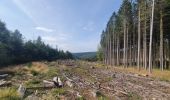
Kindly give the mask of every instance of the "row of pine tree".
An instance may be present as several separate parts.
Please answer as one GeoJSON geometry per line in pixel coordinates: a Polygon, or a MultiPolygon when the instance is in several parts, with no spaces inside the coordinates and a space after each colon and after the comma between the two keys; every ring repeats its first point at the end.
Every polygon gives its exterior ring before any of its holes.
{"type": "Polygon", "coordinates": [[[7,29],[5,23],[1,21],[0,22],[0,66],[8,65],[13,64],[23,63],[33,61],[47,60],[50,61],[58,59],[72,59],[73,57],[71,53],[67,51],[65,52],[62,50],[55,49],[46,44],[42,41],[41,37],[38,37],[37,40],[33,40],[25,41],[24,42],[22,34],[17,30],[16,30],[13,32],[7,29]]]}
{"type": "Polygon", "coordinates": [[[101,57],[99,58],[102,58],[105,64],[115,66],[124,66],[125,68],[129,66],[137,66],[138,69],[144,68],[149,70],[149,72],[151,72],[153,68],[159,68],[162,70],[166,69],[170,69],[170,0],[123,0],[122,4],[118,11],[119,12],[114,12],[108,22],[105,30],[103,30],[101,37],[101,41],[100,43],[101,45],[99,49],[101,57]]]}

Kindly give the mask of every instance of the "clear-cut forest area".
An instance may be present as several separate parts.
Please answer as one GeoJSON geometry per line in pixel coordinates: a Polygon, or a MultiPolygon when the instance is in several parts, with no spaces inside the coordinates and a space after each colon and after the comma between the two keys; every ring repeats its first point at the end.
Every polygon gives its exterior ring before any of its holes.
{"type": "MultiPolygon", "coordinates": [[[[57,31],[49,28],[36,26],[34,30],[37,30],[42,32],[41,36],[37,35],[37,38],[29,39],[23,35],[30,36],[17,29],[12,31],[6,27],[9,25],[0,19],[0,100],[170,100],[170,0],[122,0],[119,10],[113,12],[105,27],[101,33],[100,41],[98,46],[97,51],[70,52],[66,47],[73,51],[73,47],[79,47],[74,40],[69,40],[70,44],[72,42],[76,44],[73,46],[61,42],[66,41],[70,34],[63,34],[57,33],[57,31]],[[53,34],[58,36],[58,42],[54,37],[48,37],[53,34]],[[56,42],[65,49],[60,49],[54,42],[56,42]]],[[[26,8],[23,6],[21,1],[16,0],[12,0],[18,8],[31,18],[33,18],[30,12],[28,13],[26,8]]],[[[93,26],[97,28],[93,22],[90,22],[82,29],[87,32],[94,32],[93,26]]],[[[89,39],[89,36],[86,37],[81,34],[83,36],[77,36],[73,39],[83,40],[85,38],[89,39]]],[[[87,41],[88,45],[84,43],[83,47],[77,49],[81,49],[84,47],[94,46],[87,41]]],[[[52,9],[52,6],[46,6],[43,11],[52,9]]],[[[98,1],[97,8],[103,3],[98,1]]],[[[96,42],[95,37],[91,34],[94,39],[92,42],[96,42]]],[[[74,30],[74,28],[67,25],[71,28],[67,30],[74,30]]],[[[73,8],[65,11],[71,12],[73,8]]],[[[5,4],[11,3],[5,1],[5,4]]],[[[96,12],[101,11],[95,9],[96,12]]],[[[81,26],[79,22],[77,26],[81,26]]],[[[72,23],[73,27],[76,24],[72,23]]],[[[0,15],[2,14],[0,9],[0,15]]],[[[85,10],[83,13],[87,13],[85,10]]],[[[96,17],[102,17],[101,15],[96,17]]],[[[80,12],[75,14],[80,14],[80,12]]],[[[66,26],[60,23],[61,25],[66,26]]],[[[50,1],[48,1],[49,5],[50,1]]]]}
{"type": "Polygon", "coordinates": [[[156,99],[161,100],[161,99],[166,100],[170,100],[170,82],[166,81],[162,81],[155,77],[148,77],[142,74],[135,73],[133,70],[124,70],[123,68],[113,67],[106,68],[106,66],[100,63],[83,61],[67,60],[57,60],[59,61],[47,62],[35,62],[19,65],[14,66],[10,66],[6,68],[1,69],[0,73],[5,73],[9,75],[3,78],[6,84],[0,85],[0,99],[11,100],[18,100],[21,96],[21,92],[18,96],[18,89],[20,83],[25,90],[24,95],[22,98],[26,100],[84,100],[141,100],[145,99],[154,100],[156,99]],[[47,82],[53,81],[53,77],[57,77],[56,76],[60,77],[63,83],[63,87],[59,87],[48,84],[47,82]]]}

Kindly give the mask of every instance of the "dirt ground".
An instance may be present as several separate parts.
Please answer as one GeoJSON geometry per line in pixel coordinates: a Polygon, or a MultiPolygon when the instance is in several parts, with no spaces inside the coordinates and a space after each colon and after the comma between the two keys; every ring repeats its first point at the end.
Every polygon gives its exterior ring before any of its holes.
{"type": "MultiPolygon", "coordinates": [[[[9,67],[7,68],[0,69],[0,74],[6,73],[10,75],[4,80],[12,82],[11,86],[5,86],[8,87],[18,87],[22,82],[27,89],[26,92],[25,99],[29,99],[30,97],[35,99],[36,98],[40,100],[46,100],[50,99],[55,100],[61,99],[62,100],[170,100],[170,82],[166,81],[160,81],[160,80],[131,73],[126,73],[116,68],[108,68],[102,64],[82,61],[75,61],[69,60],[71,61],[64,61],[42,62],[37,62],[9,67]],[[51,80],[55,76],[59,76],[64,84],[63,88],[52,88],[48,89],[43,86],[43,80],[51,80]],[[69,81],[73,86],[69,86],[65,83],[69,81]],[[35,73],[33,69],[36,69],[35,73]],[[39,68],[40,70],[36,70],[39,68]]],[[[0,89],[5,87],[1,86],[0,89]]]]}

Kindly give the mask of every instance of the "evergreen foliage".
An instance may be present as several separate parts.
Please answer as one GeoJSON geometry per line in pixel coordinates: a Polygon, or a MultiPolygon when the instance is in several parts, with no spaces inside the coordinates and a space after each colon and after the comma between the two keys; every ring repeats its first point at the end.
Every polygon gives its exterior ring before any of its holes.
{"type": "Polygon", "coordinates": [[[33,61],[47,60],[50,61],[58,59],[73,59],[73,58],[72,54],[68,51],[64,52],[63,50],[58,50],[57,48],[55,49],[46,44],[42,41],[41,37],[38,37],[37,40],[33,40],[25,41],[24,42],[22,34],[18,31],[20,30],[16,30],[13,32],[7,29],[5,25],[6,24],[1,21],[0,22],[0,66],[6,65],[13,64],[23,63],[33,61]]]}

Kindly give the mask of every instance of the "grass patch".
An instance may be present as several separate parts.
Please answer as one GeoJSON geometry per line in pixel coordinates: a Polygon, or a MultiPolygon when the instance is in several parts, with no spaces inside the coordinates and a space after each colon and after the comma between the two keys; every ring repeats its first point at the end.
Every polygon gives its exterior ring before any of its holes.
{"type": "Polygon", "coordinates": [[[131,92],[131,94],[129,91],[128,96],[128,100],[142,100],[142,98],[138,95],[135,93],[131,92]]]}
{"type": "Polygon", "coordinates": [[[26,86],[29,87],[33,87],[37,86],[42,82],[40,80],[34,79],[32,80],[30,80],[25,83],[26,86]]]}
{"type": "Polygon", "coordinates": [[[30,68],[32,67],[32,62],[31,62],[27,64],[27,67],[30,68]]]}
{"type": "Polygon", "coordinates": [[[77,100],[87,100],[83,97],[79,97],[77,98],[75,99],[77,100]]]}
{"type": "Polygon", "coordinates": [[[0,92],[0,100],[20,100],[22,99],[18,96],[20,95],[18,94],[16,89],[14,88],[4,88],[2,89],[1,87],[0,92]]]}
{"type": "Polygon", "coordinates": [[[30,72],[33,76],[37,76],[39,73],[40,75],[40,73],[34,70],[31,70],[30,72]]]}
{"type": "Polygon", "coordinates": [[[98,92],[97,90],[96,95],[98,99],[99,100],[108,100],[108,98],[103,94],[99,91],[98,92]]]}
{"type": "Polygon", "coordinates": [[[47,77],[51,77],[49,78],[53,77],[58,76],[59,70],[55,68],[51,68],[53,67],[49,68],[48,72],[46,73],[47,77]]]}
{"type": "MultiPolygon", "coordinates": [[[[157,69],[153,69],[152,72],[151,77],[161,79],[159,80],[166,81],[170,81],[170,71],[168,70],[160,71],[162,70],[157,69]]],[[[141,75],[144,76],[145,75],[149,75],[148,70],[146,70],[142,68],[141,67],[140,72],[137,68],[133,67],[124,68],[122,67],[117,67],[113,69],[118,70],[124,72],[128,72],[141,75]]]]}
{"type": "Polygon", "coordinates": [[[52,89],[52,94],[55,95],[64,95],[66,92],[64,88],[55,88],[57,89],[52,89]]]}
{"type": "Polygon", "coordinates": [[[114,78],[110,77],[107,77],[102,81],[107,82],[108,82],[112,80],[114,78]]]}

